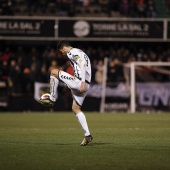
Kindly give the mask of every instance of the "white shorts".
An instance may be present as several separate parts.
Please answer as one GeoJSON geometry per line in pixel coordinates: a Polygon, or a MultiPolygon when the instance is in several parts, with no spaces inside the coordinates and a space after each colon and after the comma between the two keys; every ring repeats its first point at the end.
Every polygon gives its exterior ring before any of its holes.
{"type": "Polygon", "coordinates": [[[84,100],[87,94],[87,92],[90,86],[90,83],[88,82],[86,82],[85,92],[83,92],[83,93],[79,91],[80,89],[81,84],[81,80],[80,80],[76,77],[73,76],[65,72],[60,70],[59,73],[58,78],[59,76],[59,80],[60,80],[67,85],[67,87],[71,89],[72,94],[73,98],[78,105],[81,106],[82,106],[84,100]]]}

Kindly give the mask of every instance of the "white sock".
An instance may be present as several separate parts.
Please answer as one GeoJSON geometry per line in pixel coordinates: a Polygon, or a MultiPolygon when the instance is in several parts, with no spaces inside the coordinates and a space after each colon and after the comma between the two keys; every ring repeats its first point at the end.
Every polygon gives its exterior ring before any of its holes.
{"type": "Polygon", "coordinates": [[[91,135],[90,134],[87,123],[86,118],[83,112],[78,112],[80,113],[76,114],[76,118],[77,117],[79,122],[82,127],[83,130],[85,134],[85,136],[91,135]]]}
{"type": "Polygon", "coordinates": [[[56,77],[52,76],[50,76],[50,94],[51,94],[50,98],[52,101],[56,101],[56,100],[58,97],[57,89],[58,87],[59,81],[56,77]]]}

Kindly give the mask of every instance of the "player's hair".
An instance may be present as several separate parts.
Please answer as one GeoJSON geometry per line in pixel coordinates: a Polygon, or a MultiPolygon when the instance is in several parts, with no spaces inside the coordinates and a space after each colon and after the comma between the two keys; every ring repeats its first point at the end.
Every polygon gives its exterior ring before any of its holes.
{"type": "Polygon", "coordinates": [[[67,41],[60,41],[59,43],[58,41],[57,49],[59,50],[63,48],[64,47],[70,47],[72,45],[67,41]]]}

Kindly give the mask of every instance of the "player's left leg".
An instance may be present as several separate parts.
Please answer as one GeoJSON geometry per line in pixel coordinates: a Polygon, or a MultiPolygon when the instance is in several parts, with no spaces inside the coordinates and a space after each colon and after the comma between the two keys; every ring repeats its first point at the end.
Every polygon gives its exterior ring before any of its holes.
{"type": "Polygon", "coordinates": [[[80,145],[83,146],[87,145],[87,144],[93,140],[93,138],[91,134],[90,133],[87,122],[86,118],[84,114],[81,110],[81,106],[79,106],[79,104],[74,100],[73,99],[72,109],[76,116],[84,132],[85,137],[80,145]]]}
{"type": "Polygon", "coordinates": [[[90,134],[86,119],[85,115],[84,114],[81,110],[80,106],[74,101],[76,100],[73,100],[73,102],[72,109],[74,113],[75,113],[77,118],[78,118],[78,120],[81,125],[84,132],[85,136],[89,136],[90,134]]]}

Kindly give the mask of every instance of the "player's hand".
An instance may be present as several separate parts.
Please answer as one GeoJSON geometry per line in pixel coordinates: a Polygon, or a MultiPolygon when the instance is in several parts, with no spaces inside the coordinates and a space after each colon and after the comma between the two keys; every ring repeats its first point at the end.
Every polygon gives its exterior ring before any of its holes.
{"type": "Polygon", "coordinates": [[[85,88],[86,84],[85,82],[81,82],[80,91],[80,92],[84,93],[82,92],[85,92],[85,88]]]}

